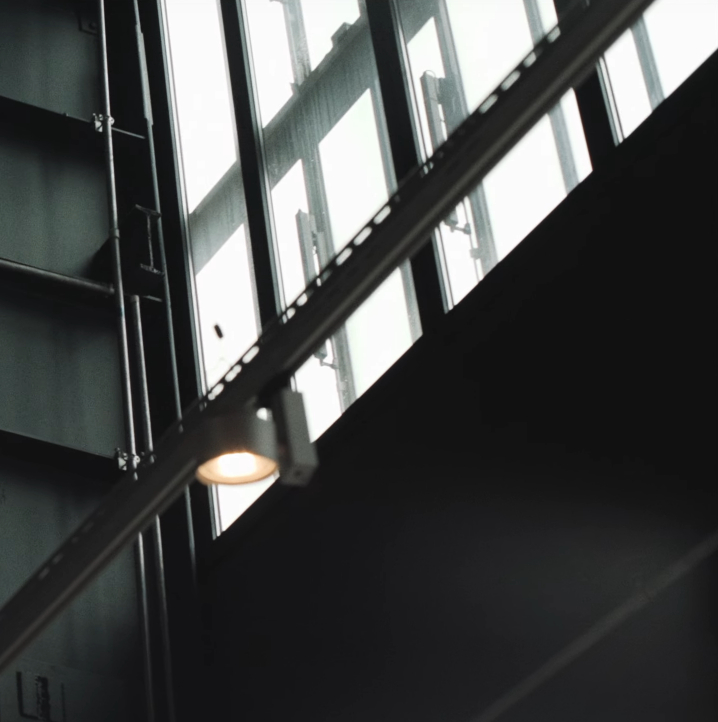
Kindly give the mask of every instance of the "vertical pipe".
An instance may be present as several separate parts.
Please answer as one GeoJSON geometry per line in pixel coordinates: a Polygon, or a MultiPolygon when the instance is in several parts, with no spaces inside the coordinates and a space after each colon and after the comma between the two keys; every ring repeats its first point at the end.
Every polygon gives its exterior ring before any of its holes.
{"type": "Polygon", "coordinates": [[[156,717],[152,668],[152,659],[150,636],[148,595],[147,586],[146,561],[143,534],[139,533],[135,546],[135,550],[137,573],[139,588],[140,618],[142,638],[143,667],[146,695],[147,717],[148,722],[155,722],[156,717]]]}
{"type": "Polygon", "coordinates": [[[120,350],[120,361],[126,445],[130,466],[135,466],[136,449],[129,360],[129,354],[120,248],[120,237],[118,225],[118,213],[114,161],[110,99],[106,25],[104,0],[98,0],[98,6],[100,49],[102,72],[101,76],[102,88],[102,130],[104,142],[109,219],[109,238],[111,246],[113,281],[115,292],[115,303],[120,350]]]}
{"type": "MultiPolygon", "coordinates": [[[[420,143],[414,122],[413,93],[407,72],[408,61],[398,8],[384,0],[367,0],[364,4],[364,12],[367,18],[377,70],[377,81],[372,89],[373,100],[381,99],[382,117],[377,125],[382,147],[382,154],[385,158],[385,169],[391,165],[396,182],[400,182],[422,162],[420,143]]],[[[415,339],[422,329],[426,332],[441,323],[447,304],[442,280],[441,265],[437,256],[436,243],[430,242],[411,259],[411,284],[403,267],[402,272],[407,300],[413,295],[421,324],[412,323],[412,335],[415,339]]],[[[374,106],[377,113],[379,104],[375,102],[374,106]]],[[[414,303],[406,303],[409,309],[414,303]]]]}
{"type": "Polygon", "coordinates": [[[136,32],[138,57],[141,71],[141,80],[143,92],[145,123],[150,163],[154,208],[160,215],[157,222],[157,236],[160,261],[160,267],[163,277],[163,298],[168,339],[175,420],[180,420],[182,413],[175,340],[172,315],[171,299],[164,240],[163,227],[153,128],[153,119],[146,56],[137,0],[133,1],[136,32]]]}
{"type": "Polygon", "coordinates": [[[140,408],[140,420],[142,432],[142,443],[143,451],[149,454],[153,449],[153,439],[150,414],[149,397],[143,339],[140,303],[138,295],[131,295],[129,299],[130,311],[130,321],[132,332],[139,392],[140,408]]]}
{"type": "MultiPolygon", "coordinates": [[[[160,519],[156,516],[148,532],[153,543],[157,600],[159,605],[160,627],[162,644],[164,680],[166,689],[167,717],[170,722],[174,722],[175,717],[170,640],[164,568],[164,563],[160,519]]],[[[141,423],[143,452],[150,454],[153,449],[153,438],[143,337],[140,301],[138,295],[131,295],[130,300],[130,315],[137,374],[139,382],[140,419],[141,423]]]]}

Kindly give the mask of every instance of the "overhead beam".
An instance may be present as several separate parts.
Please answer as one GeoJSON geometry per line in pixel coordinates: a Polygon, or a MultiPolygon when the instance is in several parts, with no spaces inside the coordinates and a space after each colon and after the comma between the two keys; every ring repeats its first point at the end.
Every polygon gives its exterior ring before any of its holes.
{"type": "Polygon", "coordinates": [[[199,456],[191,441],[207,415],[244,407],[273,385],[284,381],[400,264],[415,253],[430,236],[431,231],[571,87],[581,81],[612,42],[636,21],[652,0],[596,0],[586,8],[581,2],[561,22],[560,30],[549,34],[509,77],[516,81],[496,90],[492,106],[482,105],[414,176],[408,179],[381,212],[321,274],[298,301],[284,312],[281,322],[274,324],[210,393],[191,407],[183,420],[170,429],[137,473],[128,473],[87,520],[0,610],[0,672],[142,529],[177,496],[194,475],[199,456]]]}

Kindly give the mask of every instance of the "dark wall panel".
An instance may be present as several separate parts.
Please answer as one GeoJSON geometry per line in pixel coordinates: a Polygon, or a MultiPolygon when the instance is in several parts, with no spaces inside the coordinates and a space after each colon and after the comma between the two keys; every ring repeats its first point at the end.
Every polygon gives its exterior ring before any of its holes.
{"type": "MultiPolygon", "coordinates": [[[[100,112],[98,91],[99,63],[97,36],[81,31],[78,11],[89,4],[75,0],[4,0],[0,5],[0,95],[61,113],[90,120],[93,113],[100,112]]],[[[93,3],[88,7],[93,13],[93,3]]]]}
{"type": "MultiPolygon", "coordinates": [[[[53,721],[82,722],[101,719],[122,722],[141,718],[141,659],[139,653],[139,630],[134,553],[129,548],[34,642],[0,679],[0,720],[18,720],[17,673],[24,677],[26,704],[33,703],[27,713],[35,714],[35,676],[48,679],[53,721]],[[61,688],[64,684],[66,718],[61,715],[61,688]]],[[[45,459],[36,464],[0,458],[0,548],[4,551],[0,560],[0,604],[5,602],[89,514],[109,488],[109,484],[99,479],[90,480],[53,469],[53,459],[45,459]]]]}
{"type": "Polygon", "coordinates": [[[101,150],[92,137],[83,142],[67,143],[59,136],[21,131],[1,122],[0,127],[0,256],[68,275],[91,276],[90,267],[95,252],[103,245],[108,233],[105,176],[101,150]]]}
{"type": "MultiPolygon", "coordinates": [[[[717,254],[718,223],[714,167],[718,161],[718,56],[677,92],[449,315],[439,333],[428,334],[319,441],[321,467],[307,490],[272,489],[218,540],[204,570],[216,718],[252,721],[415,722],[472,722],[481,711],[681,557],[715,529],[718,504],[717,254]]],[[[718,560],[713,556],[501,720],[713,722],[718,716],[718,560]]]]}
{"type": "Polygon", "coordinates": [[[113,311],[64,304],[6,289],[0,293],[0,429],[110,456],[116,447],[123,447],[123,432],[116,332],[113,311]]]}

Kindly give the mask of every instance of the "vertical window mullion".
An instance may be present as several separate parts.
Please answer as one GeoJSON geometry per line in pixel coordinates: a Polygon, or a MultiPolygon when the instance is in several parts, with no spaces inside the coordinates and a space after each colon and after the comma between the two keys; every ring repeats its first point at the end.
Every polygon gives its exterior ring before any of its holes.
{"type": "Polygon", "coordinates": [[[654,110],[665,98],[656,63],[644,18],[642,16],[632,28],[632,32],[642,72],[648,93],[651,109],[654,110]]]}
{"type": "MultiPolygon", "coordinates": [[[[317,253],[320,267],[324,267],[334,255],[334,246],[329,218],[328,205],[321,166],[321,160],[318,146],[312,142],[303,152],[303,164],[308,206],[315,219],[317,230],[317,253]]],[[[334,354],[341,406],[344,411],[356,398],[356,392],[346,329],[343,325],[330,340],[334,354]]]]}
{"type": "MultiPolygon", "coordinates": [[[[299,243],[310,246],[302,251],[312,257],[315,248],[320,269],[326,266],[334,255],[335,244],[333,240],[319,147],[319,139],[313,134],[307,134],[301,143],[301,158],[309,213],[315,227],[314,238],[307,238],[299,228],[299,243]]],[[[301,85],[311,73],[308,43],[301,4],[301,0],[279,0],[284,6],[284,14],[293,72],[295,80],[294,92],[300,92],[301,85]]],[[[333,367],[336,377],[341,409],[345,410],[357,399],[346,327],[342,326],[327,342],[332,348],[333,367]]],[[[326,345],[314,355],[325,366],[326,345]]],[[[308,275],[305,279],[307,285],[313,280],[308,275]]]]}
{"type": "Polygon", "coordinates": [[[255,277],[260,320],[263,328],[275,318],[281,309],[280,286],[274,251],[275,236],[271,203],[271,197],[264,158],[262,131],[254,85],[248,33],[242,0],[220,0],[221,13],[226,46],[228,70],[232,95],[247,213],[247,222],[255,277]]]}
{"type": "MultiPolygon", "coordinates": [[[[413,117],[407,70],[408,65],[404,57],[404,47],[401,28],[393,1],[381,0],[365,0],[364,6],[368,19],[386,122],[386,129],[396,178],[399,182],[422,162],[413,117]]],[[[446,306],[439,268],[433,244],[429,243],[412,259],[411,266],[420,320],[424,330],[436,327],[443,315],[446,306]]]]}
{"type": "MultiPolygon", "coordinates": [[[[468,105],[465,94],[457,52],[452,36],[450,22],[445,0],[437,0],[435,20],[441,56],[449,86],[447,92],[443,93],[444,101],[443,105],[448,136],[469,116],[468,105]]],[[[481,267],[481,273],[483,277],[499,263],[488,208],[488,204],[483,184],[479,184],[469,195],[468,199],[475,227],[474,229],[476,238],[475,259],[481,267]]]]}
{"type": "MultiPolygon", "coordinates": [[[[554,136],[566,192],[568,193],[579,184],[578,175],[571,148],[567,125],[560,102],[549,111],[549,118],[554,136]]],[[[544,31],[537,0],[523,0],[532,39],[534,46],[541,41],[544,35],[544,31]]]]}
{"type": "MultiPolygon", "coordinates": [[[[600,166],[603,160],[614,148],[621,138],[621,131],[617,124],[617,117],[610,108],[612,97],[608,76],[600,62],[598,68],[592,71],[579,87],[575,87],[575,93],[591,163],[594,169],[600,166]]],[[[553,0],[559,19],[574,0],[553,0]]]]}

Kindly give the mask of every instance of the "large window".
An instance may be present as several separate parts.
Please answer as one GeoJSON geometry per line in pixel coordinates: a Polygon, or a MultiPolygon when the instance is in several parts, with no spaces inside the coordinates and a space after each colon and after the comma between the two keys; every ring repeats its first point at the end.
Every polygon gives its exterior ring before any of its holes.
{"type": "Polygon", "coordinates": [[[631,134],[667,96],[671,94],[692,72],[718,48],[718,0],[657,0],[648,9],[641,20],[620,38],[605,55],[604,78],[608,93],[612,95],[617,140],[621,140],[631,134]]]}
{"type": "MultiPolygon", "coordinates": [[[[380,88],[387,70],[376,63],[365,0],[241,0],[239,13],[249,64],[239,81],[249,83],[259,127],[240,130],[252,134],[266,183],[266,211],[259,227],[266,230],[277,303],[286,309],[397,188],[384,107],[395,99],[382,97],[380,88]]],[[[257,294],[221,15],[217,0],[165,0],[189,242],[194,267],[198,325],[206,385],[218,381],[261,332],[257,294]]],[[[492,92],[558,22],[554,0],[385,0],[394,3],[400,26],[414,126],[422,158],[429,158],[470,113],[490,101],[492,92]]],[[[576,95],[570,90],[435,230],[434,239],[447,308],[454,306],[593,170],[576,95]]],[[[626,136],[718,46],[718,0],[657,0],[644,17],[607,52],[599,67],[606,108],[617,143],[626,136]]],[[[292,383],[304,393],[311,436],[316,439],[422,335],[413,280],[408,264],[396,271],[298,371],[292,383]]],[[[218,529],[223,530],[271,484],[272,480],[219,493],[218,529]]]]}
{"type": "MultiPolygon", "coordinates": [[[[556,23],[557,19],[552,0],[402,0],[399,4],[415,99],[416,122],[420,128],[424,157],[431,155],[467,116],[481,104],[556,23]]],[[[503,258],[592,170],[575,97],[572,90],[511,152],[437,230],[439,255],[442,260],[449,305],[457,303],[503,258]]]]}

